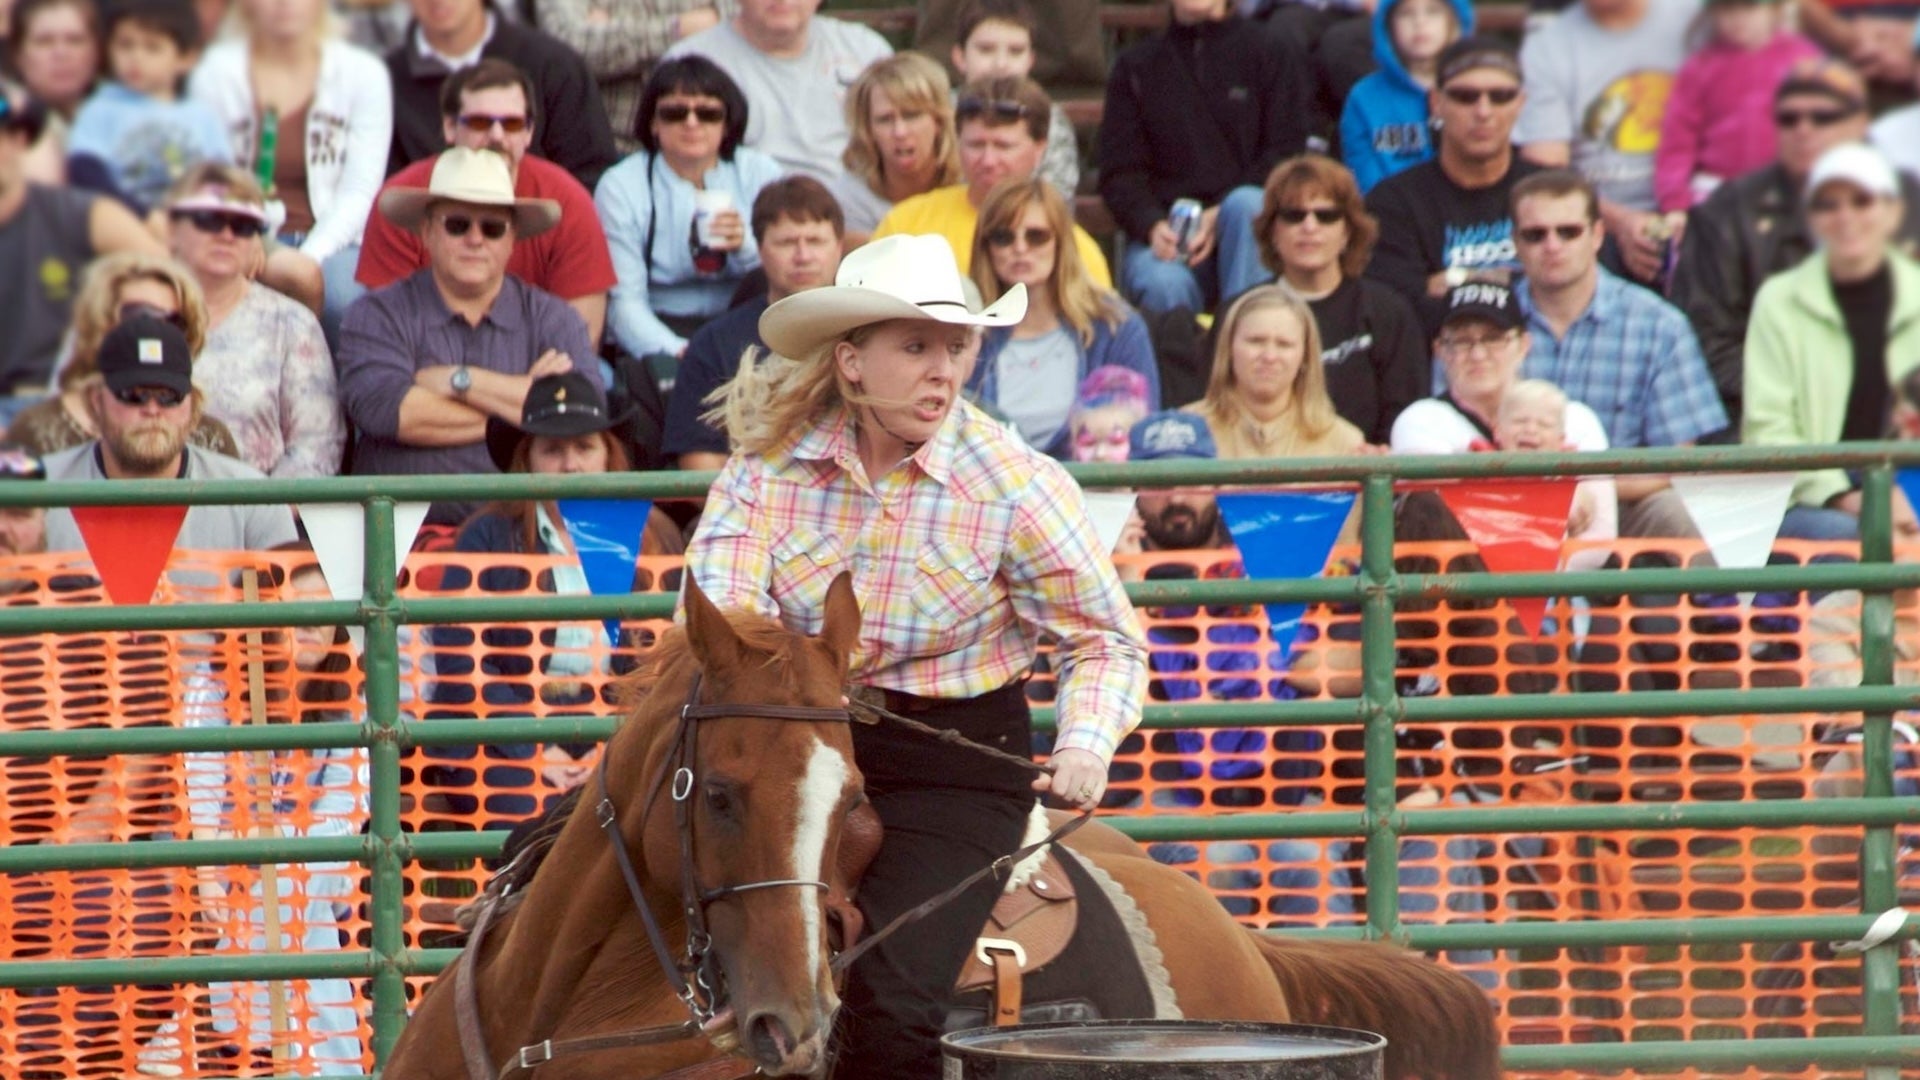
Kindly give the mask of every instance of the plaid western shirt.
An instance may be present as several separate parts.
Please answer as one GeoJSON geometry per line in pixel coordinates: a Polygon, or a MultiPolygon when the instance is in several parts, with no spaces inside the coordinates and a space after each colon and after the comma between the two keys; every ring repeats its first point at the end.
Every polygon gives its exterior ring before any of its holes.
{"type": "Polygon", "coordinates": [[[1528,283],[1522,279],[1514,293],[1527,318],[1533,344],[1522,368],[1522,377],[1547,379],[1562,389],[1573,400],[1584,403],[1599,416],[1614,448],[1677,446],[1728,428],[1729,420],[1687,316],[1658,295],[1600,269],[1597,290],[1587,310],[1571,323],[1564,338],[1556,338],[1550,325],[1534,308],[1528,283]]]}
{"type": "Polygon", "coordinates": [[[842,570],[850,571],[862,611],[861,638],[850,665],[853,680],[922,696],[965,699],[999,688],[1030,671],[1042,632],[1057,639],[1059,732],[1055,746],[1088,749],[1110,760],[1121,739],[1138,724],[1147,679],[1144,635],[1107,554],[1100,549],[1078,485],[1052,460],[1033,450],[963,401],[937,433],[904,465],[873,482],[865,475],[846,414],[825,420],[786,448],[767,455],[734,455],[716,481],[686,559],[693,577],[715,604],[776,617],[792,629],[816,635],[822,629],[827,588],[842,570]]]}

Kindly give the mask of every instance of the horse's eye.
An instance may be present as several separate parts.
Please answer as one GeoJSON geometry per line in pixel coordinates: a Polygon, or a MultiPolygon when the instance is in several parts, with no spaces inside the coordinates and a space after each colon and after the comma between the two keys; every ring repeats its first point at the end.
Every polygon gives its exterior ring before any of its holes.
{"type": "Polygon", "coordinates": [[[706,788],[705,797],[710,810],[718,814],[726,814],[731,812],[735,806],[733,794],[727,787],[715,785],[706,788]]]}

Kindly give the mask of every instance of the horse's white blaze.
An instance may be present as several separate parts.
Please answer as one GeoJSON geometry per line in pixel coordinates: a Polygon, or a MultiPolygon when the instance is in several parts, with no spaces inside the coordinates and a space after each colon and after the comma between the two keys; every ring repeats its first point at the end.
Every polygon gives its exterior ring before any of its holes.
{"type": "MultiPolygon", "coordinates": [[[[841,753],[816,739],[797,786],[797,813],[793,845],[793,877],[803,880],[824,880],[824,848],[832,818],[849,775],[847,762],[841,753]]],[[[817,971],[820,965],[822,898],[817,888],[797,888],[792,892],[799,897],[810,971],[817,971]]]]}

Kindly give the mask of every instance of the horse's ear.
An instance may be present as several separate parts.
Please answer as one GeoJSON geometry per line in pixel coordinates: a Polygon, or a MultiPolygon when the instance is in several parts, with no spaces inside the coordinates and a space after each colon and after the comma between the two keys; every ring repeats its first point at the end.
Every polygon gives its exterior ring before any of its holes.
{"type": "Polygon", "coordinates": [[[862,619],[861,611],[853,590],[851,574],[843,571],[830,583],[825,606],[825,618],[821,638],[835,653],[844,665],[857,645],[862,619]]]}
{"type": "Polygon", "coordinates": [[[734,671],[742,664],[747,648],[724,615],[700,589],[693,574],[687,572],[684,576],[684,607],[689,644],[702,669],[712,675],[734,671]]]}

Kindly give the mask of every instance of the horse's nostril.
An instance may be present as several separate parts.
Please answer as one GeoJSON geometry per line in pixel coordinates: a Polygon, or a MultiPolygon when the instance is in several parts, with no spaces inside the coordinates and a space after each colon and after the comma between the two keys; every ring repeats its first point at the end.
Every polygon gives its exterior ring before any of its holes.
{"type": "Polygon", "coordinates": [[[748,1026],[748,1044],[755,1058],[764,1063],[772,1063],[782,1061],[792,1052],[794,1041],[785,1024],[775,1015],[763,1012],[753,1015],[748,1026]]]}

